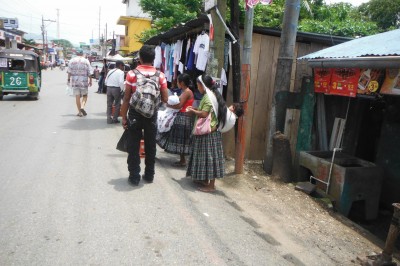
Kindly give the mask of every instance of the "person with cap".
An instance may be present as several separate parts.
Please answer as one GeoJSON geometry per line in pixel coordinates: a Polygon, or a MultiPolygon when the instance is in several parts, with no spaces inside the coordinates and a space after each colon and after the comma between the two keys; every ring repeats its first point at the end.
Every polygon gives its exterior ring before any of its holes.
{"type": "Polygon", "coordinates": [[[116,68],[109,71],[105,79],[105,84],[107,87],[107,124],[119,123],[118,117],[120,112],[122,92],[124,91],[124,63],[121,61],[116,61],[116,68]],[[114,114],[112,114],[112,109],[113,103],[115,106],[114,114]]]}
{"type": "Polygon", "coordinates": [[[76,52],[77,56],[70,60],[67,71],[68,75],[68,83],[73,89],[73,94],[76,99],[76,104],[78,111],[77,117],[78,116],[80,117],[88,115],[87,114],[84,108],[85,108],[87,102],[88,94],[88,87],[92,86],[91,67],[89,60],[83,57],[83,49],[77,49],[76,52]]]}

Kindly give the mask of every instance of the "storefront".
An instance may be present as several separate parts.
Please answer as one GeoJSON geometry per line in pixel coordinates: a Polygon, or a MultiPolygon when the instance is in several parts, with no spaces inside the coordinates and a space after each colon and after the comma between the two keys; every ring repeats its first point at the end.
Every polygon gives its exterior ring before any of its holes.
{"type": "MultiPolygon", "coordinates": [[[[309,65],[313,70],[313,101],[311,101],[314,116],[309,147],[317,153],[310,153],[320,158],[312,158],[315,162],[321,159],[321,154],[326,154],[325,160],[334,162],[333,170],[328,168],[315,170],[312,165],[307,167],[315,177],[316,182],[331,180],[330,185],[338,184],[341,190],[338,197],[346,197],[340,200],[346,201],[343,206],[344,214],[349,211],[354,203],[361,201],[365,204],[366,217],[371,209],[380,206],[390,207],[393,202],[400,202],[400,45],[400,29],[358,39],[332,47],[298,58],[300,61],[307,60],[309,65]],[[334,147],[337,151],[337,159],[332,161],[334,147]],[[345,171],[349,172],[348,179],[353,181],[346,183],[345,171]],[[370,167],[374,167],[377,171],[373,172],[370,167]],[[344,169],[341,175],[339,169],[344,169]],[[378,192],[370,194],[374,190],[378,192]],[[347,160],[342,158],[353,158],[347,160]],[[356,178],[358,172],[360,176],[356,178]]],[[[307,160],[300,159],[300,166],[307,165],[307,160]]],[[[305,150],[298,150],[300,157],[305,154],[305,150]]],[[[374,215],[368,217],[373,219],[378,210],[373,210],[374,215]]],[[[299,134],[304,127],[300,125],[299,134]]],[[[322,182],[323,188],[327,185],[322,182]]]]}

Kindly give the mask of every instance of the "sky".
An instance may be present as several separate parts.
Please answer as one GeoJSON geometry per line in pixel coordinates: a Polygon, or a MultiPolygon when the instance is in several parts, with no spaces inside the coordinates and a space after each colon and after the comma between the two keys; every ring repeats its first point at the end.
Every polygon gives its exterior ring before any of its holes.
{"type": "MultiPolygon", "coordinates": [[[[18,18],[19,26],[19,30],[29,33],[41,35],[42,15],[45,20],[57,20],[57,9],[59,9],[59,20],[60,38],[70,40],[75,46],[82,42],[89,44],[90,38],[98,39],[99,35],[99,25],[100,23],[100,33],[104,35],[106,22],[107,26],[108,38],[112,38],[113,30],[117,34],[124,34],[124,26],[117,25],[118,17],[126,15],[126,5],[122,3],[122,0],[61,0],[0,0],[0,17],[14,18],[18,18]],[[99,24],[99,9],[101,14],[99,24]]],[[[47,31],[48,38],[57,38],[57,23],[53,22],[45,21],[44,24],[47,31]]]]}
{"type": "MultiPolygon", "coordinates": [[[[41,35],[42,16],[47,20],[57,20],[57,9],[59,9],[59,20],[60,38],[70,40],[75,46],[82,42],[89,44],[90,38],[98,39],[99,35],[99,26],[100,24],[100,34],[104,34],[106,22],[107,26],[108,38],[112,38],[113,31],[117,34],[124,34],[124,26],[116,25],[119,17],[126,15],[126,5],[121,0],[34,0],[0,0],[0,17],[14,18],[18,18],[19,24],[19,30],[29,33],[41,35]],[[99,24],[99,9],[101,15],[99,24]]],[[[44,22],[47,31],[48,39],[57,38],[57,22],[44,22]]],[[[340,2],[347,2],[357,6],[369,0],[325,0],[325,3],[330,4],[340,2]]]]}

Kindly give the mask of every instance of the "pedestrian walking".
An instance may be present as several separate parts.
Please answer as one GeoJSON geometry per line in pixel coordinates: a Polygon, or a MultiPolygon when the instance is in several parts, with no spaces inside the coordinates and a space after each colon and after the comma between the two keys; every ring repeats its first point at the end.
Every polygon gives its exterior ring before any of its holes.
{"type": "Polygon", "coordinates": [[[139,153],[141,140],[144,135],[145,153],[145,170],[142,178],[149,183],[153,182],[155,171],[156,141],[157,125],[157,112],[160,102],[167,102],[168,96],[167,82],[164,74],[153,67],[153,63],[155,56],[155,46],[143,45],[139,52],[139,59],[141,64],[136,68],[128,72],[126,79],[125,93],[121,110],[122,120],[123,127],[128,130],[128,139],[127,146],[128,156],[127,161],[129,173],[129,177],[128,181],[133,185],[138,186],[141,178],[140,171],[140,157],[139,153]]]}
{"type": "Polygon", "coordinates": [[[121,61],[116,61],[116,68],[108,72],[108,73],[105,79],[105,86],[107,86],[107,124],[119,123],[118,117],[120,113],[121,101],[122,93],[124,90],[124,63],[121,61]],[[114,112],[112,115],[112,108],[114,104],[114,112]]]}
{"type": "Polygon", "coordinates": [[[181,167],[185,167],[186,165],[185,155],[189,154],[191,146],[191,135],[193,128],[193,123],[194,119],[193,114],[185,112],[188,107],[193,105],[194,97],[192,90],[193,86],[190,76],[187,74],[179,74],[177,81],[178,88],[181,90],[179,100],[179,104],[173,105],[167,104],[167,107],[179,110],[169,131],[163,133],[159,132],[157,134],[157,142],[159,146],[169,153],[180,155],[180,160],[173,163],[173,166],[181,167]]]}
{"type": "Polygon", "coordinates": [[[101,93],[103,92],[104,80],[107,73],[107,61],[104,57],[103,62],[103,66],[100,72],[100,75],[98,81],[98,89],[96,93],[101,93]]]}
{"type": "Polygon", "coordinates": [[[194,124],[193,136],[191,150],[186,176],[190,176],[193,181],[200,184],[199,190],[206,192],[211,192],[215,190],[215,179],[224,177],[224,159],[221,133],[218,129],[219,125],[224,123],[226,116],[226,105],[213,80],[210,76],[204,75],[197,78],[197,86],[200,93],[204,95],[197,110],[189,105],[186,112],[192,113],[196,116],[194,124]]]}
{"type": "Polygon", "coordinates": [[[90,63],[87,59],[83,57],[83,50],[79,49],[76,51],[77,56],[72,59],[69,63],[67,72],[68,74],[68,81],[69,85],[73,88],[73,94],[76,99],[76,104],[78,111],[77,117],[78,116],[80,117],[88,115],[87,114],[84,108],[85,108],[87,102],[88,94],[88,87],[92,86],[91,68],[90,63]]]}

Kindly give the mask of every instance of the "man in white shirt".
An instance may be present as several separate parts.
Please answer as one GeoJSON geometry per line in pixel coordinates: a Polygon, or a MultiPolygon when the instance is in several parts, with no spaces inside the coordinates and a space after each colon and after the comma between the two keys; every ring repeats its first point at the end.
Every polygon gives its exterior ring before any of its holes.
{"type": "Polygon", "coordinates": [[[124,89],[124,63],[121,61],[117,61],[115,69],[110,70],[107,75],[105,79],[105,84],[107,87],[107,124],[119,123],[118,117],[120,112],[121,103],[121,99],[122,93],[124,89]],[[115,109],[112,115],[112,107],[114,103],[115,109]]]}

